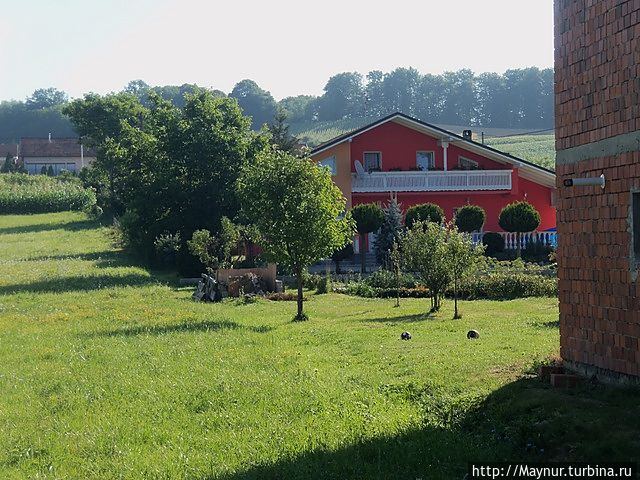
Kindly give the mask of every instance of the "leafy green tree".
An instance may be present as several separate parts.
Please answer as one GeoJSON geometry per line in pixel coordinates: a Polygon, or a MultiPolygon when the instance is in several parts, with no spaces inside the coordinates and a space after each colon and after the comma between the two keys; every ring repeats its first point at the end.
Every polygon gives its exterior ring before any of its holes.
{"type": "Polygon", "coordinates": [[[365,95],[362,78],[362,75],[356,72],[346,72],[332,76],[328,81],[324,88],[324,93],[318,100],[318,116],[320,121],[335,120],[347,118],[357,118],[363,115],[365,95]]]}
{"type": "Polygon", "coordinates": [[[534,231],[538,228],[541,220],[540,215],[533,205],[525,201],[519,201],[507,205],[502,210],[499,216],[499,226],[508,232],[517,232],[517,257],[520,258],[521,254],[521,239],[522,233],[534,231]]]}
{"type": "Polygon", "coordinates": [[[436,223],[441,223],[444,218],[444,212],[441,207],[433,203],[423,203],[410,207],[407,211],[405,217],[405,224],[408,229],[412,228],[415,222],[419,220],[424,221],[428,221],[436,223]]]}
{"type": "Polygon", "coordinates": [[[396,199],[392,198],[384,210],[384,220],[374,243],[374,249],[376,256],[378,262],[388,269],[392,268],[389,255],[394,243],[400,243],[404,229],[402,222],[402,212],[396,199]]]}
{"type": "Polygon", "coordinates": [[[276,103],[271,94],[267,91],[259,87],[256,82],[246,79],[236,84],[229,96],[237,100],[244,114],[252,118],[252,128],[256,130],[260,129],[264,124],[268,124],[274,117],[276,113],[276,103]]]}
{"type": "Polygon", "coordinates": [[[360,236],[360,241],[361,273],[366,273],[366,248],[365,243],[366,237],[369,233],[376,232],[382,225],[384,221],[384,212],[380,206],[374,203],[355,205],[351,210],[351,215],[355,222],[357,232],[360,236]]]}
{"type": "Polygon", "coordinates": [[[212,235],[208,230],[196,230],[192,235],[191,240],[187,240],[187,246],[191,254],[197,257],[203,264],[207,266],[209,273],[213,273],[219,268],[232,268],[234,265],[233,251],[237,249],[240,238],[240,232],[238,226],[234,224],[226,217],[222,217],[220,228],[217,236],[212,235]]]}
{"type": "Polygon", "coordinates": [[[313,120],[313,104],[317,99],[317,97],[309,95],[299,95],[295,96],[284,98],[278,102],[278,109],[284,111],[290,123],[300,123],[313,120]]]}
{"type": "Polygon", "coordinates": [[[271,141],[277,148],[288,153],[297,154],[299,140],[297,138],[289,133],[289,127],[286,122],[287,118],[286,113],[281,109],[279,109],[276,114],[273,122],[268,125],[268,129],[271,135],[271,141]]]}
{"type": "Polygon", "coordinates": [[[409,229],[403,238],[401,247],[403,254],[403,262],[407,271],[416,272],[425,286],[429,289],[431,296],[431,312],[439,311],[441,304],[441,299],[451,281],[451,269],[447,257],[447,242],[448,232],[446,227],[442,224],[428,221],[416,220],[409,229]]]}
{"type": "Polygon", "coordinates": [[[328,256],[351,240],[354,232],[354,225],[349,215],[341,217],[346,201],[327,170],[319,167],[309,159],[301,159],[276,149],[260,153],[255,163],[245,166],[237,184],[243,212],[247,219],[257,227],[261,237],[261,245],[268,258],[292,270],[297,277],[298,295],[296,320],[306,319],[303,309],[303,274],[308,266],[328,256]]]}
{"type": "Polygon", "coordinates": [[[31,96],[27,98],[25,103],[28,110],[41,110],[65,104],[68,100],[68,95],[64,92],[54,88],[36,89],[31,96]]]}
{"type": "Polygon", "coordinates": [[[458,308],[458,293],[460,282],[465,276],[472,272],[474,268],[481,259],[484,248],[483,246],[474,246],[470,235],[459,231],[454,225],[447,225],[446,252],[446,260],[448,264],[453,285],[454,301],[454,319],[458,319],[462,317],[459,313],[458,308]]]}
{"type": "Polygon", "coordinates": [[[475,205],[465,205],[456,211],[455,220],[455,225],[459,231],[469,233],[481,230],[486,220],[486,215],[484,210],[482,207],[475,205]]]}

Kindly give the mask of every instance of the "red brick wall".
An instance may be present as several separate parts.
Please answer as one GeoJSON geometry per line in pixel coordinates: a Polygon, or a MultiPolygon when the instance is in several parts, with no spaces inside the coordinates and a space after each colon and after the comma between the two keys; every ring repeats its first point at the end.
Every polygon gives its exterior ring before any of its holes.
{"type": "Polygon", "coordinates": [[[561,356],[571,364],[585,366],[585,370],[634,376],[640,375],[640,286],[636,280],[637,271],[631,256],[630,202],[632,189],[640,191],[640,153],[637,147],[621,147],[622,139],[640,129],[640,0],[555,0],[556,132],[558,191],[558,247],[561,356]],[[596,177],[604,173],[607,187],[563,187],[563,180],[570,178],[596,177]]]}

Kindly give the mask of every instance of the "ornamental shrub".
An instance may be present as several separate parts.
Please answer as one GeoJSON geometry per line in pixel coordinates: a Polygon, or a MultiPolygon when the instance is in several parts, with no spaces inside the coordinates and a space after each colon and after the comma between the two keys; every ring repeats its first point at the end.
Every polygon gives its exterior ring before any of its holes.
{"type": "Polygon", "coordinates": [[[481,230],[486,220],[486,215],[484,209],[476,205],[465,205],[456,212],[455,223],[459,231],[469,233],[481,230]]]}
{"type": "Polygon", "coordinates": [[[491,256],[504,251],[505,247],[505,241],[503,236],[498,233],[494,232],[487,232],[483,235],[482,242],[486,247],[485,252],[486,255],[491,256]]]}
{"type": "Polygon", "coordinates": [[[408,209],[405,216],[405,226],[410,229],[417,220],[426,221],[437,223],[441,223],[444,218],[444,212],[441,207],[433,203],[426,203],[413,206],[408,209]]]}

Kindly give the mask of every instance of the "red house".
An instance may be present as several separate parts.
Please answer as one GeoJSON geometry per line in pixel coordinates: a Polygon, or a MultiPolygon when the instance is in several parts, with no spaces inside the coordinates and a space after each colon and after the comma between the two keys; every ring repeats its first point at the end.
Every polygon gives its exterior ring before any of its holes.
{"type": "Polygon", "coordinates": [[[540,231],[556,227],[556,178],[554,172],[471,140],[471,135],[461,136],[400,113],[395,113],[366,126],[335,138],[315,148],[311,153],[312,159],[331,169],[336,184],[344,194],[348,207],[362,203],[378,202],[382,205],[388,202],[391,194],[395,195],[404,210],[416,204],[431,202],[442,206],[447,220],[452,219],[456,209],[467,204],[477,204],[486,210],[487,219],[483,231],[502,231],[498,224],[498,216],[504,206],[514,201],[525,200],[534,205],[541,215],[540,231]]]}

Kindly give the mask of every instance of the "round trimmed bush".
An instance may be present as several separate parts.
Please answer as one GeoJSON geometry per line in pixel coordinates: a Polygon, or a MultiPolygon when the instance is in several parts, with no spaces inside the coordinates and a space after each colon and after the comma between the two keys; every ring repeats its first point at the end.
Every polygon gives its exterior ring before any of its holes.
{"type": "Polygon", "coordinates": [[[405,225],[410,229],[417,220],[428,221],[436,223],[441,223],[444,218],[444,212],[441,207],[433,203],[425,203],[423,204],[419,204],[409,208],[406,213],[405,220],[405,225]]]}
{"type": "Polygon", "coordinates": [[[505,245],[505,241],[502,235],[498,233],[494,232],[488,232],[483,235],[482,243],[486,246],[485,254],[491,256],[504,251],[505,245]]]}
{"type": "Polygon", "coordinates": [[[465,205],[456,212],[455,223],[459,231],[469,233],[481,230],[486,220],[486,215],[484,209],[476,205],[465,205]]]}
{"type": "Polygon", "coordinates": [[[507,205],[502,210],[499,217],[499,223],[500,227],[509,232],[518,232],[518,233],[534,231],[539,226],[541,219],[540,215],[533,205],[525,201],[519,201],[507,205]]]}

